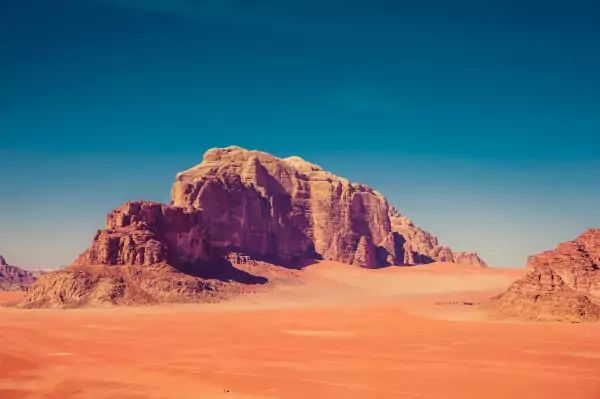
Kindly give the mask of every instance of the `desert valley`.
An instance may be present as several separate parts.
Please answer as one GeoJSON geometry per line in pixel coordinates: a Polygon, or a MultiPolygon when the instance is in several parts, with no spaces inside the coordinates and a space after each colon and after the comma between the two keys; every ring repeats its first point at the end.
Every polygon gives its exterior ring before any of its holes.
{"type": "Polygon", "coordinates": [[[67,268],[32,274],[0,258],[0,398],[295,398],[318,397],[369,398],[599,398],[600,390],[600,230],[592,229],[543,253],[531,255],[526,269],[493,267],[474,252],[454,251],[399,211],[383,195],[368,186],[350,182],[298,157],[278,158],[266,153],[234,146],[207,150],[201,163],[176,175],[169,204],[146,201],[130,201],[107,213],[105,228],[90,237],[91,245],[67,268]]]}

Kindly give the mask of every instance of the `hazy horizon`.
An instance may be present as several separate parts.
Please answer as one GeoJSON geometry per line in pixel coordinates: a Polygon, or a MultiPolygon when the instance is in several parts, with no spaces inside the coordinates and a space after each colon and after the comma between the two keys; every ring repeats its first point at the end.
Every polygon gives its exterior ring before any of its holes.
{"type": "Polygon", "coordinates": [[[52,267],[69,263],[89,245],[96,230],[102,227],[106,213],[127,200],[143,199],[169,202],[169,189],[176,173],[199,163],[207,148],[235,145],[283,156],[298,155],[352,181],[367,184],[385,195],[398,210],[455,250],[476,251],[493,266],[524,266],[528,256],[553,247],[600,223],[600,112],[600,5],[587,0],[568,5],[552,1],[426,1],[415,4],[390,4],[378,1],[322,2],[173,1],[101,0],[87,2],[10,0],[0,4],[0,49],[5,56],[0,82],[0,253],[12,264],[28,267],[52,267]]]}

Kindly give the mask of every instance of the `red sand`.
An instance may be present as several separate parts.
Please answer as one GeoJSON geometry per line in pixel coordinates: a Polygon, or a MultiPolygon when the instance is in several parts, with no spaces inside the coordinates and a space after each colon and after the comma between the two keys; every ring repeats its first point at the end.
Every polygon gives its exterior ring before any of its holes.
{"type": "Polygon", "coordinates": [[[18,302],[24,297],[25,293],[24,291],[10,291],[6,292],[4,291],[0,291],[0,304],[7,304],[16,303],[18,302]]]}
{"type": "Polygon", "coordinates": [[[492,321],[466,302],[475,302],[505,288],[521,271],[437,265],[420,268],[358,269],[328,261],[307,268],[307,284],[283,286],[271,293],[245,297],[223,304],[128,308],[60,310],[20,310],[0,307],[0,398],[333,398],[523,398],[600,399],[600,324],[541,324],[492,321]]]}

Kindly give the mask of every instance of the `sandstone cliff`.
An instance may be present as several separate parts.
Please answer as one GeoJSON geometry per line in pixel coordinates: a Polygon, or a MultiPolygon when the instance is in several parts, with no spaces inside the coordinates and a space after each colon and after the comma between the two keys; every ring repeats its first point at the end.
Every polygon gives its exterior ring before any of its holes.
{"type": "MultiPolygon", "coordinates": [[[[144,270],[146,281],[152,277],[164,282],[164,272],[185,287],[185,295],[177,297],[185,301],[207,290],[201,281],[190,282],[183,275],[206,279],[205,269],[219,263],[232,254],[268,264],[294,266],[311,259],[330,259],[367,268],[443,261],[486,266],[476,254],[453,253],[449,248],[440,245],[435,237],[414,225],[411,220],[399,214],[382,195],[365,185],[352,183],[298,157],[278,158],[264,152],[244,150],[238,146],[208,150],[199,165],[178,174],[172,188],[172,201],[170,205],[147,201],[129,202],[107,214],[105,229],[98,231],[89,249],[82,253],[70,268],[43,278],[27,293],[26,304],[58,303],[52,297],[71,298],[70,304],[99,302],[118,303],[132,303],[131,292],[148,292],[137,278],[129,277],[124,285],[116,277],[104,278],[99,268],[88,269],[100,265],[116,267],[132,276],[134,270],[144,270]],[[164,265],[155,271],[155,265],[164,265]]],[[[164,298],[152,287],[150,296],[157,302],[164,298]]],[[[213,292],[224,289],[220,285],[213,292]]]]}
{"type": "MultiPolygon", "coordinates": [[[[261,257],[289,260],[300,258],[317,258],[330,259],[366,267],[379,267],[388,265],[429,263],[435,261],[454,261],[454,254],[449,248],[440,246],[436,238],[416,226],[407,218],[399,214],[380,193],[365,185],[352,183],[298,157],[280,158],[258,151],[249,151],[235,146],[207,151],[202,163],[177,175],[172,191],[172,205],[189,211],[201,211],[207,229],[205,237],[210,248],[233,248],[261,257]]],[[[471,261],[461,256],[462,263],[486,264],[474,255],[471,261]]]]}
{"type": "Polygon", "coordinates": [[[491,306],[496,308],[505,314],[521,318],[552,321],[591,321],[600,319],[600,229],[590,229],[574,240],[560,244],[555,250],[547,251],[531,257],[528,262],[528,271],[525,276],[512,284],[506,292],[492,299],[491,306]]]}
{"type": "Polygon", "coordinates": [[[34,274],[28,271],[15,266],[9,265],[1,255],[0,258],[0,291],[24,290],[37,279],[34,274]]]}

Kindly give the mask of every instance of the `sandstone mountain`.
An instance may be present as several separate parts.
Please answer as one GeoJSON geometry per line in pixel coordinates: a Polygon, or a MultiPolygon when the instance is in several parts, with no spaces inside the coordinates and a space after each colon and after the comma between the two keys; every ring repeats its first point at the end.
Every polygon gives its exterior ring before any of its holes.
{"type": "MultiPolygon", "coordinates": [[[[169,273],[186,270],[201,280],[207,277],[202,271],[234,254],[241,254],[255,262],[291,266],[301,264],[308,259],[330,259],[367,268],[374,268],[392,265],[411,265],[439,261],[486,266],[475,253],[455,253],[447,247],[441,246],[435,237],[416,226],[411,220],[397,212],[380,193],[365,185],[352,183],[298,157],[278,158],[266,153],[233,146],[208,150],[200,164],[177,175],[172,188],[170,205],[147,201],[129,202],[109,213],[105,228],[97,233],[90,248],[83,253],[68,270],[63,270],[62,278],[72,279],[73,270],[100,265],[125,267],[128,271],[133,266],[145,266],[145,273],[157,266],[173,268],[169,273]]],[[[42,303],[52,294],[40,294],[42,284],[52,284],[57,275],[50,275],[41,280],[28,295],[27,301],[36,296],[35,303],[42,303]]],[[[84,286],[101,275],[87,271],[84,286]]],[[[143,287],[136,281],[135,286],[143,291],[143,287]]],[[[116,296],[124,296],[118,289],[116,296]]],[[[207,291],[200,287],[195,292],[207,291]]],[[[105,283],[112,287],[117,283],[105,283]]]]}
{"type": "Polygon", "coordinates": [[[549,251],[530,257],[528,264],[528,271],[523,277],[512,284],[507,291],[497,297],[493,298],[491,306],[498,308],[503,313],[517,317],[537,320],[558,321],[591,321],[600,319],[600,229],[590,229],[574,240],[562,243],[554,250],[549,251]]]}
{"type": "MultiPolygon", "coordinates": [[[[335,260],[351,264],[356,263],[366,267],[379,267],[389,265],[427,263],[434,261],[454,261],[454,255],[449,248],[440,246],[436,238],[414,225],[411,220],[399,214],[380,193],[363,184],[354,184],[298,157],[280,158],[258,151],[250,151],[237,147],[210,150],[205,154],[203,162],[193,168],[178,174],[172,189],[172,204],[189,212],[201,211],[206,224],[205,237],[207,246],[214,248],[234,248],[256,256],[288,260],[311,257],[335,260]],[[356,259],[357,249],[368,254],[365,258],[356,259]]],[[[471,263],[485,265],[478,257],[474,256],[471,263]]]]}
{"type": "Polygon", "coordinates": [[[4,257],[0,256],[0,291],[23,290],[35,281],[36,278],[34,274],[28,271],[15,266],[10,265],[5,261],[4,257]]]}

